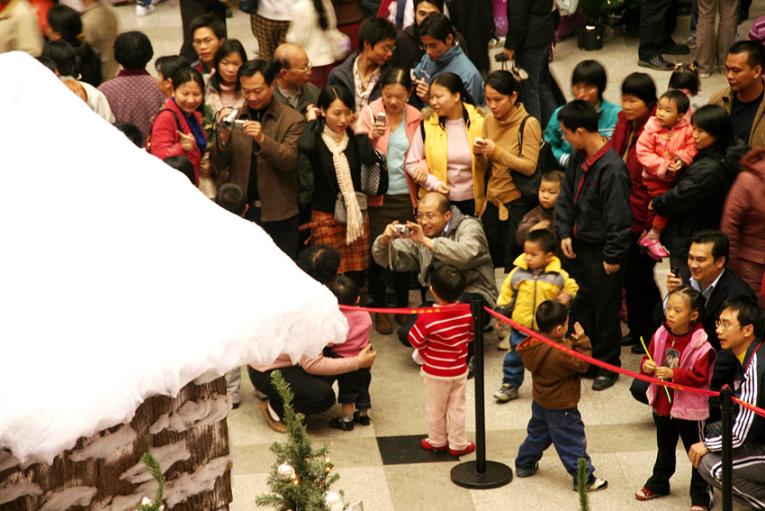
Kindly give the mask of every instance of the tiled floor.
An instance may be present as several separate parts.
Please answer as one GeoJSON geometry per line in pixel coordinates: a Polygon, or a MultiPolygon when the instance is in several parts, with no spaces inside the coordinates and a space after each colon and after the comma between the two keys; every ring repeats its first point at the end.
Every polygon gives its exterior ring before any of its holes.
{"type": "MultiPolygon", "coordinates": [[[[507,486],[494,490],[470,491],[451,484],[449,474],[456,461],[446,456],[423,456],[415,442],[425,432],[422,382],[408,352],[393,337],[374,334],[372,341],[379,355],[374,368],[371,392],[373,397],[372,425],[344,433],[327,428],[327,421],[340,412],[338,408],[309,419],[309,432],[314,442],[331,446],[331,458],[341,478],[336,488],[342,488],[351,502],[362,498],[367,511],[536,509],[565,511],[579,509],[569,478],[552,450],[547,452],[535,477],[515,480],[507,486]]],[[[628,392],[629,380],[622,377],[614,388],[596,394],[585,379],[580,407],[587,429],[589,451],[599,476],[609,479],[609,489],[591,496],[591,509],[677,510],[688,509],[689,464],[684,453],[678,450],[678,472],[673,480],[673,494],[654,503],[637,503],[632,495],[649,475],[655,454],[655,439],[649,409],[633,400],[628,392]]],[[[242,406],[228,417],[234,461],[233,475],[234,511],[253,510],[255,497],[266,490],[266,474],[272,462],[269,444],[284,437],[270,430],[261,418],[252,386],[244,377],[242,406]]],[[[486,361],[486,421],[488,458],[512,465],[530,414],[531,388],[528,381],[522,388],[520,399],[503,405],[495,404],[490,396],[500,382],[503,352],[494,349],[494,336],[487,336],[486,361]]],[[[602,50],[594,52],[577,51],[573,38],[558,44],[552,69],[566,90],[572,68],[582,59],[593,58],[602,62],[609,71],[609,84],[605,97],[618,103],[620,81],[629,73],[638,69],[635,40],[611,34],[602,50]]],[[[122,30],[142,30],[152,38],[155,56],[176,53],[180,47],[181,33],[178,0],[169,0],[159,5],[154,15],[136,19],[132,5],[118,8],[122,30]]],[[[229,36],[241,39],[249,52],[256,46],[246,16],[239,12],[228,22],[229,36]]],[[[717,74],[704,81],[700,102],[724,85],[724,76],[717,74]]],[[[624,350],[623,365],[635,370],[639,357],[624,350]]],[[[662,91],[670,74],[651,71],[662,91]]],[[[676,40],[685,40],[688,17],[682,18],[676,40]]],[[[472,380],[468,387],[468,409],[473,410],[474,401],[472,380]]],[[[471,437],[475,429],[472,410],[467,417],[471,437]]],[[[753,7],[752,16],[763,15],[765,6],[753,7]]],[[[657,280],[662,281],[667,267],[657,271],[657,280]]],[[[740,28],[745,33],[748,23],[740,28]]]]}

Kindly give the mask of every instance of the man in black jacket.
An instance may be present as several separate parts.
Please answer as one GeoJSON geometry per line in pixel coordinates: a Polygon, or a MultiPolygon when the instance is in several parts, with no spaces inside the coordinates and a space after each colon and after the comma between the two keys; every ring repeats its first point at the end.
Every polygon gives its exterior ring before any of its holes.
{"type": "MultiPolygon", "coordinates": [[[[733,388],[737,397],[743,402],[761,408],[765,407],[765,352],[762,348],[763,338],[762,312],[755,301],[744,297],[738,297],[727,302],[719,318],[717,330],[723,348],[734,353],[736,376],[733,388]]],[[[732,486],[734,495],[754,509],[765,509],[765,424],[765,419],[744,406],[738,406],[734,416],[732,430],[732,486]]],[[[722,441],[721,433],[707,434],[705,440],[692,445],[688,453],[691,462],[708,482],[718,488],[722,486],[722,463],[721,459],[722,441]]]]}
{"type": "MultiPolygon", "coordinates": [[[[575,100],[564,106],[558,116],[563,134],[576,152],[569,162],[565,178],[555,210],[556,229],[560,238],[565,267],[581,287],[573,305],[572,322],[578,321],[591,336],[594,358],[620,367],[620,333],[619,312],[625,264],[630,242],[631,215],[629,201],[630,188],[629,175],[622,159],[598,132],[598,115],[594,107],[581,100],[575,100]]],[[[597,368],[593,390],[603,390],[612,386],[619,374],[597,368]]]]}
{"type": "MultiPolygon", "coordinates": [[[[685,284],[689,285],[700,292],[705,300],[703,323],[710,343],[718,352],[711,384],[713,390],[719,390],[725,384],[732,385],[735,374],[735,370],[738,364],[731,350],[721,350],[721,343],[718,338],[716,325],[724,308],[725,301],[740,297],[756,301],[753,291],[743,280],[730,270],[725,268],[729,253],[729,239],[719,231],[702,231],[694,235],[688,254],[688,273],[682,266],[678,276],[671,272],[667,276],[667,291],[672,291],[685,284]]],[[[713,398],[711,409],[713,414],[720,409],[713,398]]]]}

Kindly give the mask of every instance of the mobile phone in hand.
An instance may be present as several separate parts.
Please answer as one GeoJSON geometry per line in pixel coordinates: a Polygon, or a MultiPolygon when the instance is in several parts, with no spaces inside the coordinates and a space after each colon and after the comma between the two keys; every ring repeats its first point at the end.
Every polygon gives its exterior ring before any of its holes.
{"type": "Polygon", "coordinates": [[[680,271],[678,266],[675,266],[671,267],[670,271],[674,276],[676,278],[680,278],[680,276],[679,271],[680,271]]]}

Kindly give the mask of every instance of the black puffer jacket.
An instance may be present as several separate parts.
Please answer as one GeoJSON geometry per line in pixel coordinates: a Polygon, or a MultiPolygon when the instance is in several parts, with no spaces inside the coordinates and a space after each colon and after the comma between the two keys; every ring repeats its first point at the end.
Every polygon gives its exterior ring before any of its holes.
{"type": "Polygon", "coordinates": [[[724,165],[725,155],[718,147],[714,146],[699,152],[694,161],[681,175],[675,186],[667,192],[653,199],[653,208],[656,213],[668,217],[668,222],[662,236],[662,241],[673,256],[685,261],[693,234],[701,230],[719,228],[723,207],[731,182],[724,165]]]}
{"type": "Polygon", "coordinates": [[[519,50],[545,47],[551,44],[554,38],[555,26],[554,15],[552,11],[553,0],[507,0],[507,7],[508,31],[505,45],[507,49],[519,50]]]}

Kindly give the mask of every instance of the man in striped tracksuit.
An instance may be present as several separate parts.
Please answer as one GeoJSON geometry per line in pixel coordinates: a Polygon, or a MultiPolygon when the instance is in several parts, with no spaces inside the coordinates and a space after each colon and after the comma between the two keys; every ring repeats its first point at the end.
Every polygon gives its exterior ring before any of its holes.
{"type": "MultiPolygon", "coordinates": [[[[755,301],[744,297],[738,297],[727,301],[717,323],[717,332],[723,349],[730,349],[736,356],[740,364],[734,386],[736,395],[742,402],[765,409],[765,349],[763,349],[763,315],[755,301]]],[[[765,509],[765,418],[739,404],[733,421],[732,436],[732,478],[733,494],[754,509],[765,509]]],[[[693,464],[710,484],[720,489],[722,478],[722,464],[721,460],[722,440],[721,431],[717,430],[703,441],[690,447],[689,456],[693,464]]]]}

